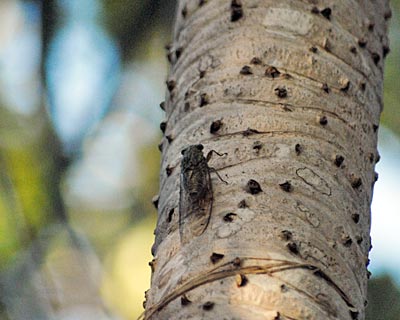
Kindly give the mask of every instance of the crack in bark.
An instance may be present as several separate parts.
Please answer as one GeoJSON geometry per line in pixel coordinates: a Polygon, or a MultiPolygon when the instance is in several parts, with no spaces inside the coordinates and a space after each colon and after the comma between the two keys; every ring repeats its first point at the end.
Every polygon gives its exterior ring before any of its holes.
{"type": "MultiPolygon", "coordinates": [[[[280,130],[275,131],[271,130],[267,131],[260,131],[256,129],[252,128],[248,128],[244,130],[222,134],[218,134],[218,138],[230,137],[236,135],[244,135],[246,136],[249,131],[249,129],[252,130],[252,135],[282,135],[289,134],[296,135],[296,137],[309,137],[322,143],[326,143],[331,145],[336,148],[338,153],[342,153],[346,156],[343,152],[347,149],[336,142],[332,142],[331,140],[323,138],[317,135],[311,133],[307,133],[293,130],[280,130]]],[[[184,127],[182,132],[181,131],[176,134],[181,134],[184,130],[189,130],[193,126],[200,126],[194,122],[191,122],[192,125],[184,127]]],[[[213,138],[209,139],[205,139],[200,142],[204,143],[208,142],[213,140],[213,138]]],[[[369,152],[363,151],[364,154],[367,154],[369,152]]],[[[361,140],[360,143],[361,145],[361,140]]]]}
{"type": "MultiPolygon", "coordinates": [[[[264,103],[268,104],[285,106],[285,105],[294,107],[295,108],[299,108],[315,110],[322,110],[327,113],[333,115],[344,122],[349,124],[349,122],[340,117],[337,113],[324,109],[310,107],[302,105],[296,105],[289,103],[275,102],[266,100],[252,99],[244,99],[238,98],[226,99],[222,97],[218,97],[213,101],[208,101],[208,107],[216,103],[227,103],[239,101],[243,101],[246,105],[252,101],[259,103],[264,103]]],[[[359,108],[364,115],[366,120],[372,124],[374,123],[373,119],[373,115],[370,110],[359,107],[366,104],[358,100],[355,95],[356,99],[351,99],[350,101],[356,105],[356,108],[359,108]]],[[[178,108],[174,107],[168,116],[166,121],[169,122],[172,117],[177,113],[181,112],[178,108]]],[[[208,90],[213,88],[214,87],[219,87],[221,86],[220,82],[212,82],[210,81],[207,86],[208,90]]],[[[308,86],[301,85],[300,83],[295,83],[296,88],[301,88],[315,94],[308,86]]],[[[176,106],[184,103],[186,100],[185,98],[182,102],[180,97],[174,104],[176,106]]],[[[225,77],[228,81],[232,80],[231,84],[236,83],[233,81],[238,81],[237,77],[233,77],[231,78],[225,77]]],[[[176,118],[176,122],[185,118],[189,113],[185,112],[183,117],[176,118]]],[[[191,90],[198,92],[201,90],[192,88],[190,85],[186,91],[191,90]]],[[[313,81],[321,84],[323,83],[311,78],[303,77],[313,81]]],[[[265,77],[257,77],[260,79],[265,79],[265,77]]],[[[239,82],[243,83],[244,79],[239,82]]],[[[345,99],[347,101],[350,99],[345,99]]]]}
{"type": "Polygon", "coordinates": [[[228,103],[235,102],[237,101],[246,104],[253,104],[260,105],[267,104],[278,105],[283,106],[281,107],[287,106],[291,107],[295,109],[299,109],[300,108],[306,110],[314,110],[319,111],[332,116],[338,119],[344,123],[346,124],[350,123],[348,121],[341,117],[336,113],[325,109],[323,108],[314,107],[301,105],[295,105],[290,103],[274,102],[265,100],[251,99],[243,99],[239,98],[237,99],[233,99],[230,101],[226,99],[224,99],[217,102],[228,103]]]}
{"type": "MultiPolygon", "coordinates": [[[[235,276],[239,274],[266,274],[272,277],[274,273],[296,269],[303,269],[313,271],[314,275],[324,280],[335,290],[350,309],[355,311],[355,308],[348,297],[330,277],[319,268],[314,265],[285,260],[264,258],[241,257],[243,258],[236,257],[228,262],[201,274],[197,277],[184,283],[169,293],[159,302],[148,308],[138,319],[149,319],[157,312],[161,310],[171,302],[177,298],[202,285],[229,277],[235,276]],[[243,262],[251,260],[264,261],[270,261],[271,264],[243,266],[243,262]]],[[[328,315],[332,312],[331,308],[317,298],[308,293],[277,277],[276,277],[300,293],[308,297],[320,306],[328,315]]]]}
{"type": "MultiPolygon", "coordinates": [[[[190,39],[190,43],[196,43],[196,46],[200,52],[187,62],[188,65],[192,65],[194,60],[195,61],[200,58],[205,52],[201,53],[204,46],[208,49],[203,51],[211,51],[209,50],[217,49],[221,50],[231,48],[231,45],[223,47],[216,45],[212,47],[208,44],[214,40],[222,40],[220,33],[215,33],[218,34],[214,37],[210,37],[202,40],[203,45],[199,47],[194,39],[190,39]]],[[[332,56],[336,57],[338,61],[342,62],[346,68],[350,68],[358,73],[357,79],[361,77],[370,84],[369,88],[373,88],[374,95],[377,99],[379,96],[375,90],[375,86],[369,82],[370,77],[361,70],[349,64],[341,58],[331,53],[332,56]]],[[[295,70],[286,70],[290,73],[292,73],[304,78],[320,83],[324,83],[323,82],[296,72],[295,70]]],[[[251,34],[248,29],[255,27],[258,31],[259,27],[251,25],[244,25],[238,27],[246,29],[246,34],[251,34]]],[[[280,41],[284,40],[288,40],[293,44],[293,38],[276,38],[272,32],[271,34],[271,38],[276,39],[280,41]]],[[[256,43],[259,41],[257,39],[253,39],[248,36],[244,39],[248,42],[252,43],[256,43]]],[[[172,70],[172,74],[178,74],[178,67],[179,63],[177,63],[172,70]]],[[[310,42],[306,41],[306,46],[313,46],[314,44],[310,42]]],[[[227,33],[226,38],[232,36],[232,33],[227,33]]],[[[382,102],[378,100],[377,102],[381,107],[382,102]]],[[[235,35],[238,31],[238,28],[235,28],[235,35]]],[[[188,72],[187,68],[181,67],[187,72],[188,72]]],[[[332,87],[339,91],[340,91],[340,88],[332,87]]],[[[324,50],[322,51],[329,53],[328,51],[324,50]]],[[[241,39],[239,38],[236,36],[237,39],[241,39]]],[[[360,105],[362,103],[359,101],[360,105]]],[[[189,44],[187,47],[189,48],[189,44]]],[[[230,43],[230,41],[227,42],[230,43]]]]}
{"type": "MultiPolygon", "coordinates": [[[[306,133],[298,131],[292,130],[278,130],[276,131],[258,131],[258,133],[254,133],[254,135],[284,135],[291,134],[297,137],[303,136],[304,137],[308,137],[325,142],[337,148],[339,150],[344,152],[345,148],[338,144],[320,137],[316,135],[310,133],[306,133]]],[[[244,130],[242,131],[238,131],[225,134],[223,134],[217,135],[220,137],[229,137],[235,135],[244,135],[242,134],[248,130],[244,130]]],[[[210,141],[212,139],[206,139],[202,142],[206,141],[210,141]]]]}
{"type": "Polygon", "coordinates": [[[296,171],[296,175],[315,190],[325,195],[330,196],[331,196],[332,193],[331,188],[326,181],[311,169],[307,167],[301,167],[303,168],[298,168],[296,171]],[[304,172],[303,176],[302,174],[301,176],[300,172],[304,172]]]}
{"type": "MultiPolygon", "coordinates": [[[[333,146],[340,151],[344,151],[345,148],[338,144],[315,135],[298,131],[260,131],[257,133],[252,134],[255,135],[267,135],[271,134],[274,135],[278,135],[291,134],[297,137],[306,137],[310,138],[324,142],[333,146]]],[[[234,167],[238,165],[242,164],[248,161],[270,158],[265,156],[253,158],[230,165],[224,166],[217,169],[219,171],[228,168],[234,167]]],[[[229,137],[233,135],[244,135],[242,134],[248,130],[242,130],[244,131],[239,131],[231,133],[218,135],[219,138],[229,137]]],[[[205,144],[208,142],[213,140],[213,138],[205,139],[200,141],[199,143],[205,144]]],[[[161,190],[168,181],[164,180],[160,186],[161,190]]],[[[327,158],[327,161],[330,162],[330,159],[327,158]]],[[[185,127],[186,130],[189,127],[185,127]]]]}

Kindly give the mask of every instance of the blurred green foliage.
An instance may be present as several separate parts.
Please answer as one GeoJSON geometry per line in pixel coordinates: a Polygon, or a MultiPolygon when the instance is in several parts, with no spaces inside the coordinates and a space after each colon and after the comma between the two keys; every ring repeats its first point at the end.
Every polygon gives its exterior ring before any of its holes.
{"type": "Polygon", "coordinates": [[[384,97],[384,109],[381,118],[381,123],[399,135],[400,135],[400,109],[399,107],[400,95],[400,22],[399,18],[400,8],[400,0],[391,0],[391,4],[393,11],[393,15],[390,21],[390,30],[389,34],[390,38],[390,52],[385,61],[385,74],[384,97]]]}
{"type": "Polygon", "coordinates": [[[384,275],[384,276],[373,278],[369,281],[368,288],[368,304],[367,311],[366,320],[396,320],[400,319],[400,290],[389,275],[384,275]]]}
{"type": "Polygon", "coordinates": [[[139,151],[139,164],[138,162],[139,168],[140,176],[138,176],[140,188],[137,189],[135,193],[135,198],[133,212],[134,217],[140,212],[150,213],[152,217],[156,217],[157,212],[154,206],[151,201],[152,197],[158,194],[159,184],[158,186],[160,161],[161,161],[160,152],[156,149],[154,144],[150,144],[142,147],[139,151]],[[147,201],[143,201],[144,198],[147,201]]]}
{"type": "Polygon", "coordinates": [[[2,141],[0,148],[0,209],[0,242],[1,246],[0,255],[0,269],[5,267],[19,250],[27,247],[38,235],[40,231],[53,223],[60,222],[65,222],[65,214],[61,199],[59,188],[60,181],[63,170],[60,154],[60,146],[48,122],[44,122],[40,113],[27,117],[18,116],[4,108],[0,110],[0,134],[2,141]]]}
{"type": "Polygon", "coordinates": [[[143,44],[148,40],[149,35],[157,29],[162,31],[163,36],[167,39],[171,38],[172,22],[175,12],[176,0],[120,0],[107,1],[103,0],[104,12],[104,22],[108,30],[112,33],[119,43],[122,55],[124,60],[131,59],[139,54],[141,49],[147,47],[143,44]]]}

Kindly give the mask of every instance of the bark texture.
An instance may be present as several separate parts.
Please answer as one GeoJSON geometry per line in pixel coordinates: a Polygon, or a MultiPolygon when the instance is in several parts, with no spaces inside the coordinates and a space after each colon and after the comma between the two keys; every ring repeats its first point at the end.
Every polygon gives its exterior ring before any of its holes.
{"type": "MultiPolygon", "coordinates": [[[[146,319],[364,319],[366,300],[368,253],[370,249],[370,207],[373,185],[377,178],[374,167],[379,158],[376,147],[377,132],[382,105],[383,59],[388,51],[386,28],[390,13],[388,1],[358,0],[349,1],[289,0],[181,0],[178,7],[174,38],[167,57],[173,63],[167,83],[168,90],[166,102],[162,106],[166,112],[166,120],[161,126],[165,134],[160,147],[163,153],[158,204],[159,215],[151,265],[153,271],[151,288],[146,297],[146,319]],[[223,155],[212,155],[207,166],[217,171],[227,185],[210,169],[212,192],[211,217],[203,233],[193,233],[190,241],[182,241],[179,228],[179,205],[182,150],[197,143],[204,145],[204,156],[212,149],[223,155]]],[[[189,222],[180,227],[190,228],[189,222]]]]}

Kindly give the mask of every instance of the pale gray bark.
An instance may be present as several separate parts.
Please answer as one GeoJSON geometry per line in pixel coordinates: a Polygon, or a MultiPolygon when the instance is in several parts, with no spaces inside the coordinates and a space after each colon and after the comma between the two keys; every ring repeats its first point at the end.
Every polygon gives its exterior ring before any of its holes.
{"type": "Polygon", "coordinates": [[[152,287],[147,294],[146,319],[364,319],[366,296],[368,254],[370,247],[370,205],[375,178],[374,167],[377,160],[376,133],[382,108],[382,86],[383,58],[388,50],[386,27],[390,12],[388,1],[248,0],[180,0],[174,38],[169,57],[173,62],[168,81],[169,91],[165,105],[167,121],[162,146],[163,157],[160,181],[159,215],[154,248],[152,287]],[[204,144],[204,155],[211,149],[228,155],[213,156],[209,162],[228,183],[224,184],[212,171],[213,204],[210,222],[205,232],[186,243],[181,242],[178,223],[181,150],[191,144],[204,144]],[[260,188],[248,186],[251,179],[258,181],[260,188]]]}

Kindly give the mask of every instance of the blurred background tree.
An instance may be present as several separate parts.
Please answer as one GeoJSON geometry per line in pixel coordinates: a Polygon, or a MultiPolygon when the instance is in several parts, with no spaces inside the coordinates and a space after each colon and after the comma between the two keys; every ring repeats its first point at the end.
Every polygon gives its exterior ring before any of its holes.
{"type": "MultiPolygon", "coordinates": [[[[164,46],[169,42],[175,7],[175,0],[0,0],[0,319],[135,319],[141,313],[144,291],[149,287],[150,275],[149,261],[156,215],[150,200],[158,191],[159,153],[156,146],[161,136],[158,131],[163,115],[158,105],[164,96],[164,85],[168,68],[164,46]]],[[[386,61],[385,108],[382,117],[383,127],[380,131],[381,163],[377,167],[382,179],[375,187],[372,234],[374,246],[371,268],[375,276],[371,280],[368,319],[398,319],[400,300],[400,256],[393,253],[400,244],[398,234],[400,211],[396,201],[400,195],[397,179],[400,166],[400,110],[397,105],[400,100],[400,27],[399,22],[400,0],[392,1],[393,13],[391,24],[391,53],[386,61]]]]}

